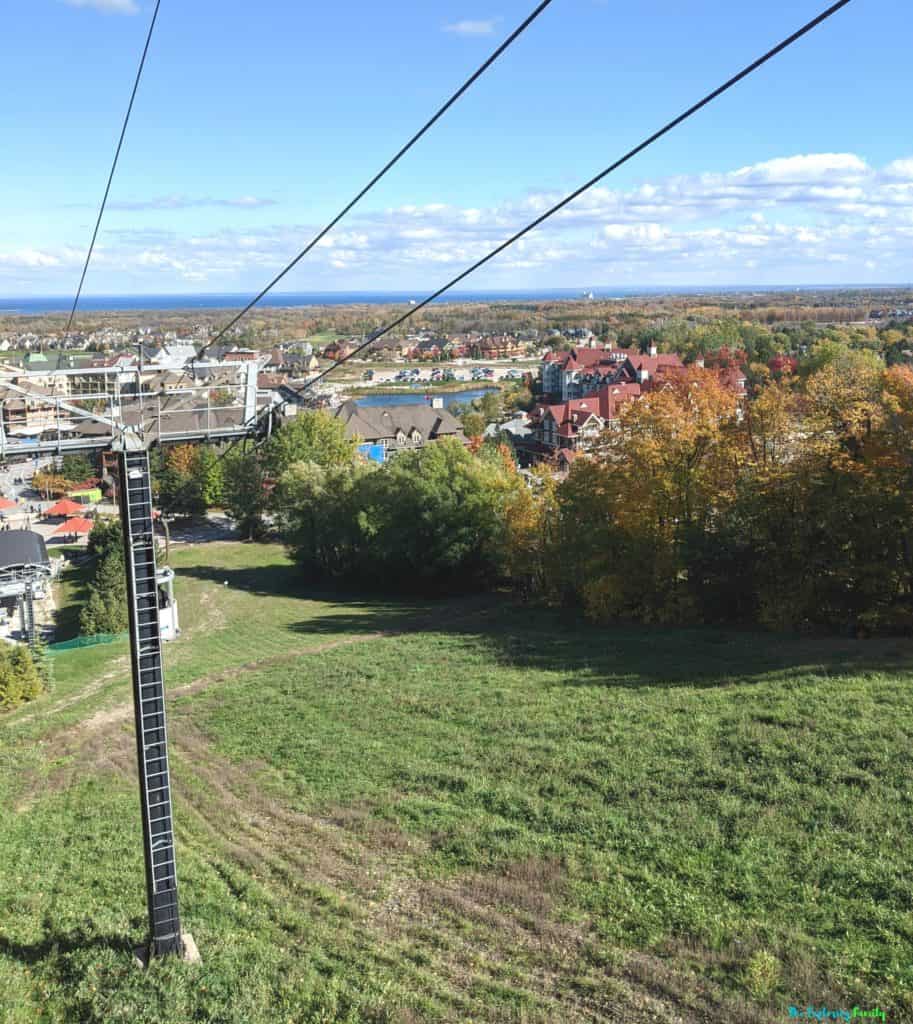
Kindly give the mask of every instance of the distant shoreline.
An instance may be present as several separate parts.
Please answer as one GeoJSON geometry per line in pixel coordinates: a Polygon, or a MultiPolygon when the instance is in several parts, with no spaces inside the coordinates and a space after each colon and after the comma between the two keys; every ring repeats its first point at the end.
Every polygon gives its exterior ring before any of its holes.
{"type": "MultiPolygon", "coordinates": [[[[799,285],[688,286],[609,288],[500,290],[461,292],[453,292],[437,300],[435,304],[447,304],[569,301],[592,302],[671,296],[760,295],[769,294],[831,292],[856,292],[869,293],[913,289],[912,284],[846,285],[799,285]]],[[[80,305],[82,313],[168,311],[206,311],[240,309],[250,300],[249,293],[164,294],[83,296],[80,305]]],[[[424,299],[424,291],[410,292],[304,292],[269,295],[260,304],[261,308],[296,308],[371,305],[404,305],[424,299]]],[[[38,296],[34,297],[0,297],[0,315],[44,315],[68,312],[72,304],[72,296],[38,296]]]]}

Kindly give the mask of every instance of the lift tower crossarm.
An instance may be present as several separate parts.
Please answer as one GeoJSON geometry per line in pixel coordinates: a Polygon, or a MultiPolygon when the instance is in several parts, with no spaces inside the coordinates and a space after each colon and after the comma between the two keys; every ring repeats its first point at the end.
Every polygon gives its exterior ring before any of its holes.
{"type": "Polygon", "coordinates": [[[76,415],[84,419],[89,419],[110,427],[113,433],[116,429],[116,424],[114,419],[94,413],[68,402],[64,399],[57,396],[40,394],[6,380],[0,381],[0,387],[19,393],[25,398],[51,405],[76,415]]]}

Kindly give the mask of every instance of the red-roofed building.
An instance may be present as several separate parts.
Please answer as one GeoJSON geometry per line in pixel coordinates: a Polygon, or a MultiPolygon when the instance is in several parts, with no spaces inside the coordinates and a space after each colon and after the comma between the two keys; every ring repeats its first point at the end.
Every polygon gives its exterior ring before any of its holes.
{"type": "Polygon", "coordinates": [[[564,401],[579,398],[596,391],[614,379],[627,358],[633,354],[624,349],[596,347],[592,348],[575,348],[568,351],[552,352],[546,355],[541,366],[542,393],[564,401]]]}
{"type": "Polygon", "coordinates": [[[335,362],[348,357],[353,348],[344,340],[341,339],[331,343],[324,348],[323,353],[324,358],[335,362]]]}
{"type": "Polygon", "coordinates": [[[747,377],[745,372],[740,366],[729,366],[717,370],[721,383],[735,392],[740,399],[746,397],[748,393],[747,386],[747,377]]]}
{"type": "Polygon", "coordinates": [[[731,350],[726,346],[724,346],[713,352],[708,353],[703,356],[703,363],[706,368],[722,368],[747,365],[748,359],[746,351],[739,349],[731,350]]]}
{"type": "Polygon", "coordinates": [[[484,359],[513,358],[523,356],[526,352],[526,344],[512,335],[508,334],[484,336],[475,347],[478,353],[478,358],[484,359]]]}
{"type": "Polygon", "coordinates": [[[616,420],[623,404],[639,397],[641,393],[640,384],[620,383],[607,385],[595,393],[582,398],[555,404],[541,403],[532,409],[531,418],[535,439],[552,450],[568,449],[573,450],[584,450],[596,440],[606,427],[616,420]]]}
{"type": "Polygon", "coordinates": [[[747,353],[741,350],[731,351],[724,347],[717,352],[706,356],[702,355],[698,357],[694,364],[697,368],[716,371],[720,381],[724,386],[734,391],[740,399],[746,397],[748,393],[746,368],[748,360],[747,353]]]}
{"type": "Polygon", "coordinates": [[[684,372],[685,367],[681,359],[677,354],[669,353],[657,353],[656,348],[651,346],[650,354],[646,355],[640,354],[630,355],[626,358],[619,371],[616,380],[644,385],[655,386],[662,383],[664,379],[684,372]]]}

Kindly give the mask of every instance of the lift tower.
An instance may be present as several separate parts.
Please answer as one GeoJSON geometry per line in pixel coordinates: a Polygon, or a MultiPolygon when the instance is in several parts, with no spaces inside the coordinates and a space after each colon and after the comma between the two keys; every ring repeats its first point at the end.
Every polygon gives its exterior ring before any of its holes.
{"type": "Polygon", "coordinates": [[[184,953],[179,912],[164,690],[164,674],[159,617],[149,451],[134,431],[124,431],[118,448],[119,496],[123,536],[131,644],[137,760],[144,848],[148,911],[150,926],[149,957],[184,953]]]}
{"type": "Polygon", "coordinates": [[[167,373],[149,366],[130,371],[115,367],[55,372],[53,393],[33,388],[33,375],[26,372],[0,383],[0,458],[23,460],[75,451],[110,450],[115,454],[118,471],[118,497],[122,525],[131,647],[132,680],[150,941],[139,959],[175,954],[193,960],[198,954],[190,936],[181,932],[168,749],[149,449],[155,445],[237,441],[271,432],[273,396],[257,387],[258,364],[254,361],[243,364],[197,363],[190,370],[167,373]]]}

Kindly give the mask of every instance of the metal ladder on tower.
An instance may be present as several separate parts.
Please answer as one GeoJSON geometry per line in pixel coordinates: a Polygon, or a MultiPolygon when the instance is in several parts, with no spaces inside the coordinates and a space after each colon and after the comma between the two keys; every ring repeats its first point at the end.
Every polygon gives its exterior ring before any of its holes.
{"type": "Polygon", "coordinates": [[[34,605],[34,595],[32,585],[29,581],[25,586],[20,605],[21,633],[31,650],[35,649],[37,638],[37,630],[35,622],[34,605]]]}
{"type": "Polygon", "coordinates": [[[119,451],[120,491],[130,622],[139,783],[142,814],[150,934],[149,955],[153,957],[170,953],[184,955],[180,923],[164,696],[163,663],[159,619],[149,455],[145,448],[119,451]]]}

